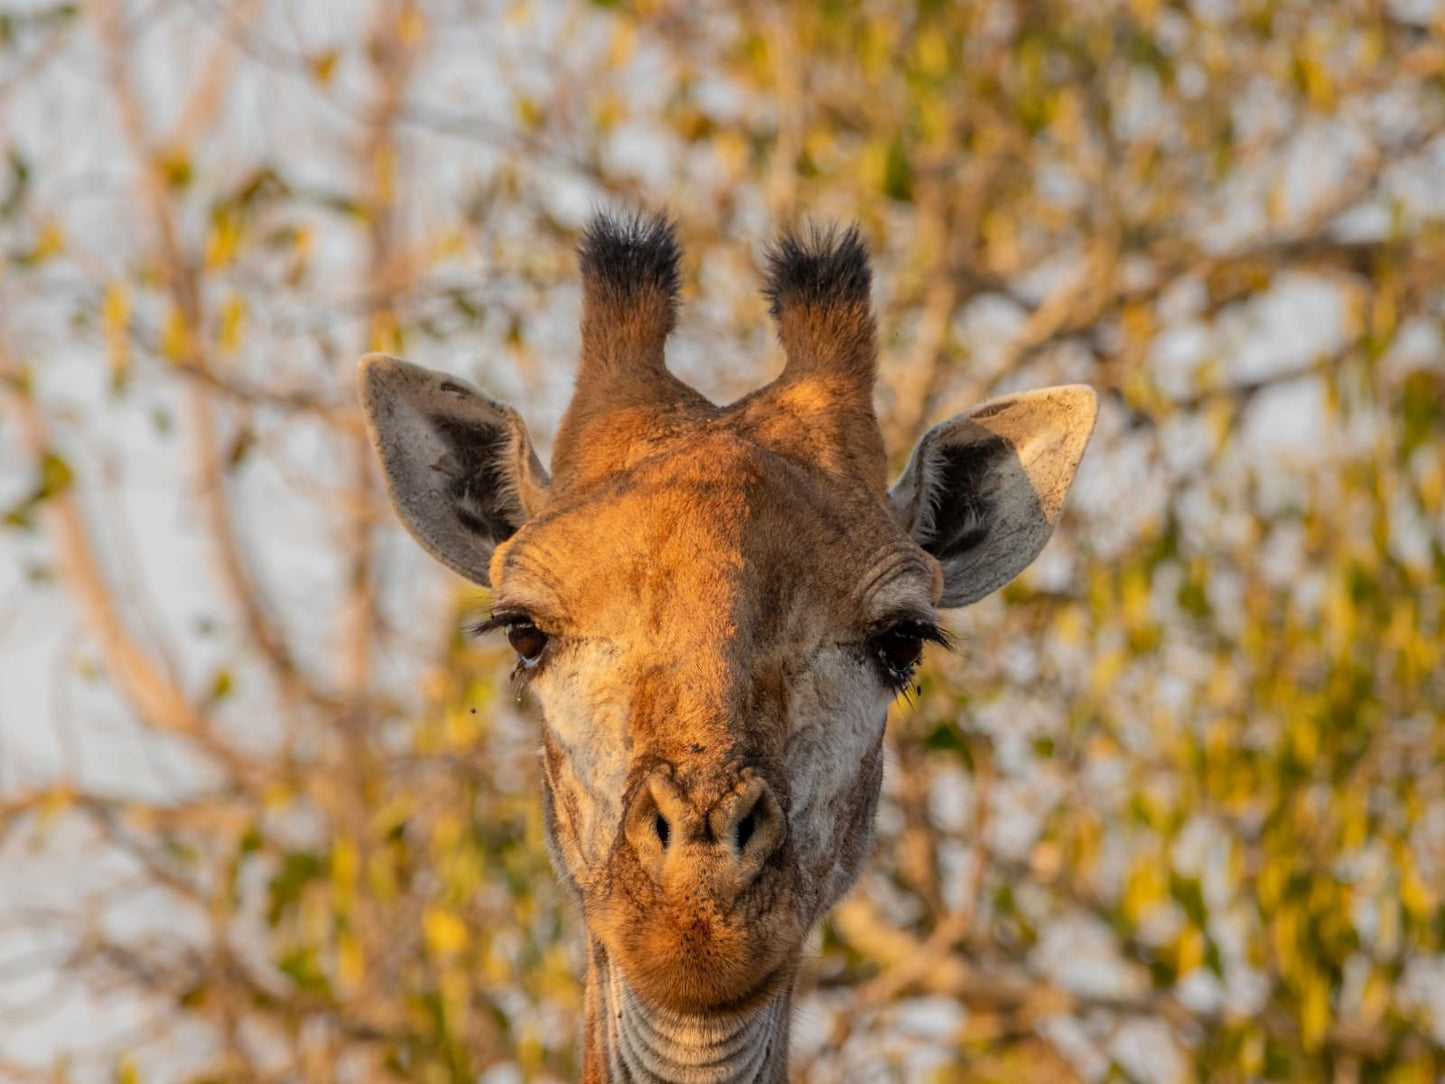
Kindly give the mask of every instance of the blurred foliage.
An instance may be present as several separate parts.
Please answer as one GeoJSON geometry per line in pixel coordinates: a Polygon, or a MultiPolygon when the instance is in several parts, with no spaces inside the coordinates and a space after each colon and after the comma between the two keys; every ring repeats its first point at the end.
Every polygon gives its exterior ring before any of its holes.
{"type": "Polygon", "coordinates": [[[744,393],[778,365],[754,268],[765,236],[790,216],[859,220],[874,246],[884,356],[879,409],[899,460],[923,426],[1000,391],[1081,379],[1101,389],[1105,408],[1064,526],[1034,571],[956,619],[962,651],[931,659],[916,698],[895,710],[878,848],[868,876],[825,926],[805,987],[794,1066],[800,1079],[1434,1081],[1445,1075],[1445,189],[1445,17],[1438,5],[1294,0],[709,3],[499,4],[473,0],[286,6],[260,0],[115,3],[34,4],[0,15],[0,105],[8,111],[0,199],[0,379],[5,545],[31,582],[87,632],[64,645],[80,743],[110,749],[97,717],[129,719],[130,738],[184,770],[0,772],[0,846],[109,856],[58,905],[18,912],[59,985],[138,999],[149,1021],[37,1067],[0,1051],[0,1073],[18,1079],[263,1081],[575,1079],[582,989],[576,919],[546,867],[531,717],[507,695],[504,651],[453,636],[476,593],[444,594],[384,510],[350,393],[351,360],[374,348],[461,370],[522,407],[544,445],[565,400],[577,311],[571,247],[590,203],[666,203],[687,243],[687,307],[671,356],[677,372],[721,400],[744,393]],[[172,521],[140,524],[118,493],[135,484],[170,495],[172,521]]]}

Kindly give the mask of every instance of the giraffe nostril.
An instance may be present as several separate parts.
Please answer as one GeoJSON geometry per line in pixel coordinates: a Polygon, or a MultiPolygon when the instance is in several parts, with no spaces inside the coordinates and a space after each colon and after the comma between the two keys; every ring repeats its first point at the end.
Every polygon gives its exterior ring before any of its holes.
{"type": "Polygon", "coordinates": [[[739,851],[746,849],[748,842],[752,839],[757,827],[756,810],[749,812],[737,825],[735,831],[735,838],[736,846],[739,851]]]}
{"type": "Polygon", "coordinates": [[[670,824],[664,815],[660,811],[654,816],[653,829],[661,845],[665,850],[668,846],[670,837],[670,824]]]}
{"type": "Polygon", "coordinates": [[[777,799],[764,780],[755,777],[747,782],[735,801],[723,803],[713,826],[716,838],[730,846],[734,861],[754,875],[781,844],[785,826],[777,799]]]}

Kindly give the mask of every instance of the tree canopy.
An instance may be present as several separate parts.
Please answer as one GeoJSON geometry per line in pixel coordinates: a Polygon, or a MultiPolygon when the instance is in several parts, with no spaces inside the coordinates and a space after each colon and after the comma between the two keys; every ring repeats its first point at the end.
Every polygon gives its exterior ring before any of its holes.
{"type": "Polygon", "coordinates": [[[1001,594],[952,617],[959,649],[930,654],[919,686],[891,715],[878,847],[863,881],[824,927],[796,1026],[795,1076],[808,1080],[1437,1081],[1445,1068],[1445,9],[1427,2],[1268,0],[826,0],[821,3],[162,0],[33,1],[0,13],[0,516],[0,1078],[57,1081],[486,1081],[575,1079],[581,986],[577,928],[546,864],[532,707],[512,697],[505,646],[460,632],[487,599],[429,565],[386,511],[352,393],[354,359],[375,348],[455,371],[520,408],[545,449],[575,372],[578,287],[572,248],[592,206],[666,206],[686,246],[683,312],[669,357],[679,376],[726,402],[781,366],[758,275],[764,243],[786,221],[857,221],[873,252],[883,359],[877,403],[897,466],[923,428],[995,394],[1056,383],[1089,382],[1102,396],[1099,426],[1059,532],[1036,566],[1001,594]]]}

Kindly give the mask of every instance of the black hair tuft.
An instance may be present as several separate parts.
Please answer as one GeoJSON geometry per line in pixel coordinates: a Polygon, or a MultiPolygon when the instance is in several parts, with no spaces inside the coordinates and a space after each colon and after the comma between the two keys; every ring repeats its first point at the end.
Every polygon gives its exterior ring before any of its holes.
{"type": "Polygon", "coordinates": [[[770,303],[770,311],[775,319],[792,305],[868,304],[871,285],[868,248],[856,224],[840,231],[837,227],[809,224],[803,231],[788,229],[771,245],[766,254],[766,275],[764,293],[770,303]]]}
{"type": "Polygon", "coordinates": [[[649,291],[658,291],[665,297],[669,324],[675,316],[681,281],[680,264],[681,250],[675,236],[673,222],[667,214],[635,211],[619,214],[600,212],[594,215],[584,230],[578,249],[580,269],[588,288],[598,290],[603,298],[612,303],[626,303],[649,291]]]}

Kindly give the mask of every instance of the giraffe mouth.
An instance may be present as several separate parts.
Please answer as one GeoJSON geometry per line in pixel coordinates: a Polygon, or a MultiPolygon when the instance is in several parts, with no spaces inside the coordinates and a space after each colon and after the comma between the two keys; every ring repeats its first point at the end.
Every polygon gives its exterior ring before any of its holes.
{"type": "Polygon", "coordinates": [[[635,960],[623,958],[618,961],[620,973],[644,1001],[660,1008],[684,1014],[723,1014],[748,1012],[772,1000],[781,989],[789,985],[798,969],[800,951],[787,954],[771,968],[759,970],[753,961],[738,960],[744,967],[727,966],[717,967],[703,961],[675,961],[672,967],[665,969],[637,969],[635,960]]]}
{"type": "Polygon", "coordinates": [[[617,903],[590,911],[589,930],[600,939],[615,965],[638,995],[655,1006],[683,1013],[740,1011],[768,1000],[797,973],[810,923],[786,887],[773,886],[750,905],[725,911],[698,897],[617,903]]]}

